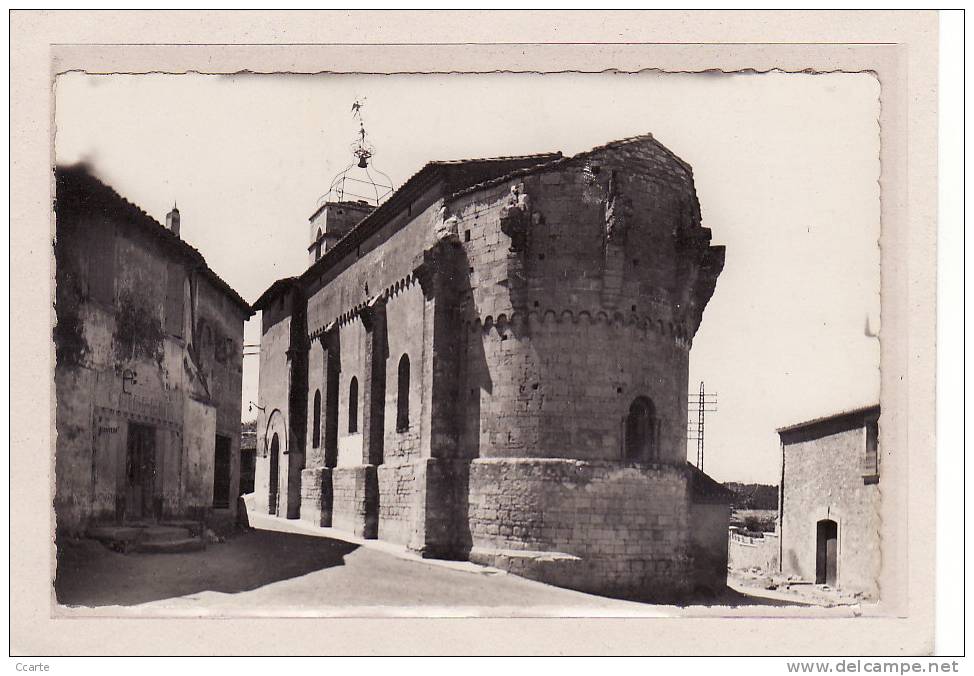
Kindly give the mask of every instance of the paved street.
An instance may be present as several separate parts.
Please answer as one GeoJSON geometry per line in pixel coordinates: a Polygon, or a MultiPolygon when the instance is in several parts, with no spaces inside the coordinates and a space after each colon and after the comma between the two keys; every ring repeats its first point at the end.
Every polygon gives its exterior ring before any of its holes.
{"type": "MultiPolygon", "coordinates": [[[[223,543],[209,545],[205,551],[170,554],[118,553],[91,539],[63,542],[55,586],[61,614],[204,616],[420,616],[426,617],[503,616],[528,617],[561,616],[660,617],[687,615],[708,616],[727,614],[729,605],[740,615],[768,614],[772,607],[794,604],[759,591],[752,595],[731,589],[712,605],[681,608],[612,599],[554,587],[465,562],[422,559],[398,546],[378,541],[364,541],[331,529],[314,528],[307,523],[251,514],[253,530],[233,536],[223,543]]],[[[775,614],[792,614],[800,608],[775,608],[775,614]]],[[[827,614],[849,614],[832,608],[827,614]]]]}
{"type": "Polygon", "coordinates": [[[209,546],[205,551],[175,554],[120,554],[90,540],[68,542],[59,555],[59,574],[55,585],[59,602],[67,606],[112,607],[114,613],[131,611],[181,615],[238,615],[245,614],[374,616],[379,615],[467,616],[472,615],[626,615],[659,616],[663,614],[653,606],[599,597],[553,587],[461,562],[424,561],[380,543],[363,546],[338,539],[301,533],[302,524],[278,519],[256,517],[258,529],[209,546]],[[264,530],[268,525],[282,530],[264,530]]]}

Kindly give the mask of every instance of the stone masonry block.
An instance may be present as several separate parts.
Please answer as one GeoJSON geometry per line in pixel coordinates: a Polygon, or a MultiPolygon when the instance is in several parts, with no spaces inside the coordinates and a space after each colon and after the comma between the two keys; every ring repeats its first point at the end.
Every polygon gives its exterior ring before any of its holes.
{"type": "Polygon", "coordinates": [[[301,501],[300,516],[301,520],[323,527],[330,527],[332,523],[333,490],[331,469],[321,467],[302,470],[301,477],[301,501]]]}
{"type": "Polygon", "coordinates": [[[377,538],[378,522],[378,500],[379,496],[376,467],[372,465],[359,465],[348,467],[337,467],[332,470],[333,494],[332,527],[348,531],[360,537],[371,539],[377,538]]]}

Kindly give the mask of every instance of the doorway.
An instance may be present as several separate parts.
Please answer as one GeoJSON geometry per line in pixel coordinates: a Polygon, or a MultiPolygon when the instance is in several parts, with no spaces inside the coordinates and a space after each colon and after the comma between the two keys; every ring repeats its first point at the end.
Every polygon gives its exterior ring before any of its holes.
{"type": "Polygon", "coordinates": [[[820,520],[817,524],[816,571],[816,583],[836,587],[837,575],[837,524],[834,520],[820,520]]]}
{"type": "Polygon", "coordinates": [[[231,459],[231,441],[229,437],[217,435],[215,441],[214,474],[213,499],[213,507],[217,509],[227,509],[230,505],[231,459]]]}
{"type": "Polygon", "coordinates": [[[270,467],[269,490],[268,513],[274,516],[278,514],[279,469],[280,457],[279,439],[276,432],[272,438],[270,450],[270,467]]]}
{"type": "Polygon", "coordinates": [[[129,422],[127,436],[125,506],[124,518],[131,520],[139,520],[153,516],[153,505],[155,494],[155,427],[129,422]]]}

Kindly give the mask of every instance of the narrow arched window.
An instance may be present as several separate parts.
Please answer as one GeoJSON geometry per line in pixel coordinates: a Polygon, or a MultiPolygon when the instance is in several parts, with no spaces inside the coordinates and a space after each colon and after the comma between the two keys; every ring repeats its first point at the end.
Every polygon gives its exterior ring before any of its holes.
{"type": "Polygon", "coordinates": [[[356,377],[352,377],[349,386],[348,409],[348,433],[354,433],[358,432],[358,382],[356,377]]]}
{"type": "Polygon", "coordinates": [[[625,427],[625,460],[634,462],[659,460],[658,442],[659,424],[653,402],[647,397],[640,396],[633,400],[626,418],[625,427]]]}
{"type": "Polygon", "coordinates": [[[316,390],[313,401],[313,417],[312,440],[312,447],[317,449],[320,445],[321,421],[321,397],[320,390],[316,390]]]}
{"type": "Polygon", "coordinates": [[[410,364],[408,354],[404,353],[399,361],[398,372],[397,418],[396,429],[399,432],[406,431],[409,426],[409,402],[410,380],[410,364]]]}
{"type": "Polygon", "coordinates": [[[317,231],[315,242],[315,261],[319,260],[321,257],[322,249],[322,245],[321,241],[322,233],[319,227],[317,231]]]}

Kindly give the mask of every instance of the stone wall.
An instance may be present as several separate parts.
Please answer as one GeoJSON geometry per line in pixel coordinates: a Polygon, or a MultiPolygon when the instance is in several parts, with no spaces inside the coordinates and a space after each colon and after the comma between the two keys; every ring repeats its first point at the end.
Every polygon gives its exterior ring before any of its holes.
{"type": "Polygon", "coordinates": [[[660,425],[658,461],[681,462],[685,456],[686,399],[688,351],[646,323],[586,313],[531,312],[481,326],[477,321],[464,332],[465,351],[462,396],[464,406],[461,448],[477,450],[474,454],[483,457],[533,456],[538,457],[564,457],[567,448],[575,459],[618,460],[623,459],[624,420],[635,397],[646,396],[653,402],[660,425]]]}
{"type": "Polygon", "coordinates": [[[723,249],[709,246],[709,230],[702,228],[690,168],[656,143],[650,141],[597,151],[544,170],[468,191],[446,202],[455,217],[468,279],[463,280],[461,310],[466,325],[459,401],[462,407],[461,453],[473,457],[561,457],[568,448],[575,459],[622,460],[625,417],[637,396],[651,400],[659,426],[658,456],[641,460],[680,463],[684,457],[688,355],[692,339],[722,263],[723,249]]]}
{"type": "Polygon", "coordinates": [[[469,486],[469,525],[472,541],[471,560],[508,569],[528,577],[586,591],[644,598],[659,598],[688,591],[691,585],[689,539],[689,500],[686,475],[678,465],[626,466],[619,463],[545,459],[482,459],[471,462],[469,486]]]}
{"type": "Polygon", "coordinates": [[[730,514],[730,505],[726,503],[691,501],[689,525],[690,533],[690,551],[693,562],[693,589],[697,592],[707,594],[718,594],[726,585],[728,558],[728,544],[727,537],[730,514]]]}
{"type": "Polygon", "coordinates": [[[354,319],[339,328],[341,351],[341,369],[339,375],[338,394],[339,398],[338,411],[338,465],[345,467],[363,464],[362,438],[364,422],[363,417],[363,401],[365,389],[365,330],[360,319],[354,319]],[[354,406],[356,410],[355,419],[355,432],[350,429],[350,409],[354,406]],[[350,401],[352,380],[356,382],[357,396],[355,401],[350,401]]]}
{"type": "Polygon", "coordinates": [[[728,531],[728,567],[737,570],[757,569],[769,574],[775,574],[780,572],[779,560],[780,556],[780,539],[777,533],[764,533],[764,537],[751,537],[732,531],[728,531]]]}
{"type": "Polygon", "coordinates": [[[332,527],[348,531],[360,537],[375,538],[378,525],[378,492],[376,468],[368,464],[351,467],[340,467],[332,469],[332,493],[333,497],[332,516],[332,527]]]}
{"type": "Polygon", "coordinates": [[[422,498],[423,492],[417,464],[410,463],[398,465],[382,465],[377,468],[377,475],[379,496],[378,515],[378,538],[401,544],[409,544],[415,525],[415,507],[418,500],[422,498]]]}
{"type": "Polygon", "coordinates": [[[416,461],[420,456],[420,428],[422,397],[425,373],[422,367],[424,351],[423,320],[424,301],[421,286],[411,277],[410,281],[400,286],[387,303],[388,352],[385,403],[385,414],[384,463],[395,464],[416,461]],[[397,428],[399,363],[405,354],[408,358],[409,367],[408,426],[401,430],[397,428]]]}
{"type": "Polygon", "coordinates": [[[300,518],[317,526],[326,527],[332,527],[333,492],[332,473],[331,468],[317,468],[302,470],[300,518]]]}
{"type": "Polygon", "coordinates": [[[289,437],[287,422],[289,411],[287,351],[290,347],[290,301],[283,297],[275,302],[275,306],[262,311],[262,333],[259,362],[259,387],[257,429],[257,455],[255,467],[255,496],[254,503],[262,513],[286,513],[289,437]],[[276,433],[279,446],[277,487],[274,492],[279,501],[270,505],[271,487],[271,455],[272,441],[276,433]]]}

